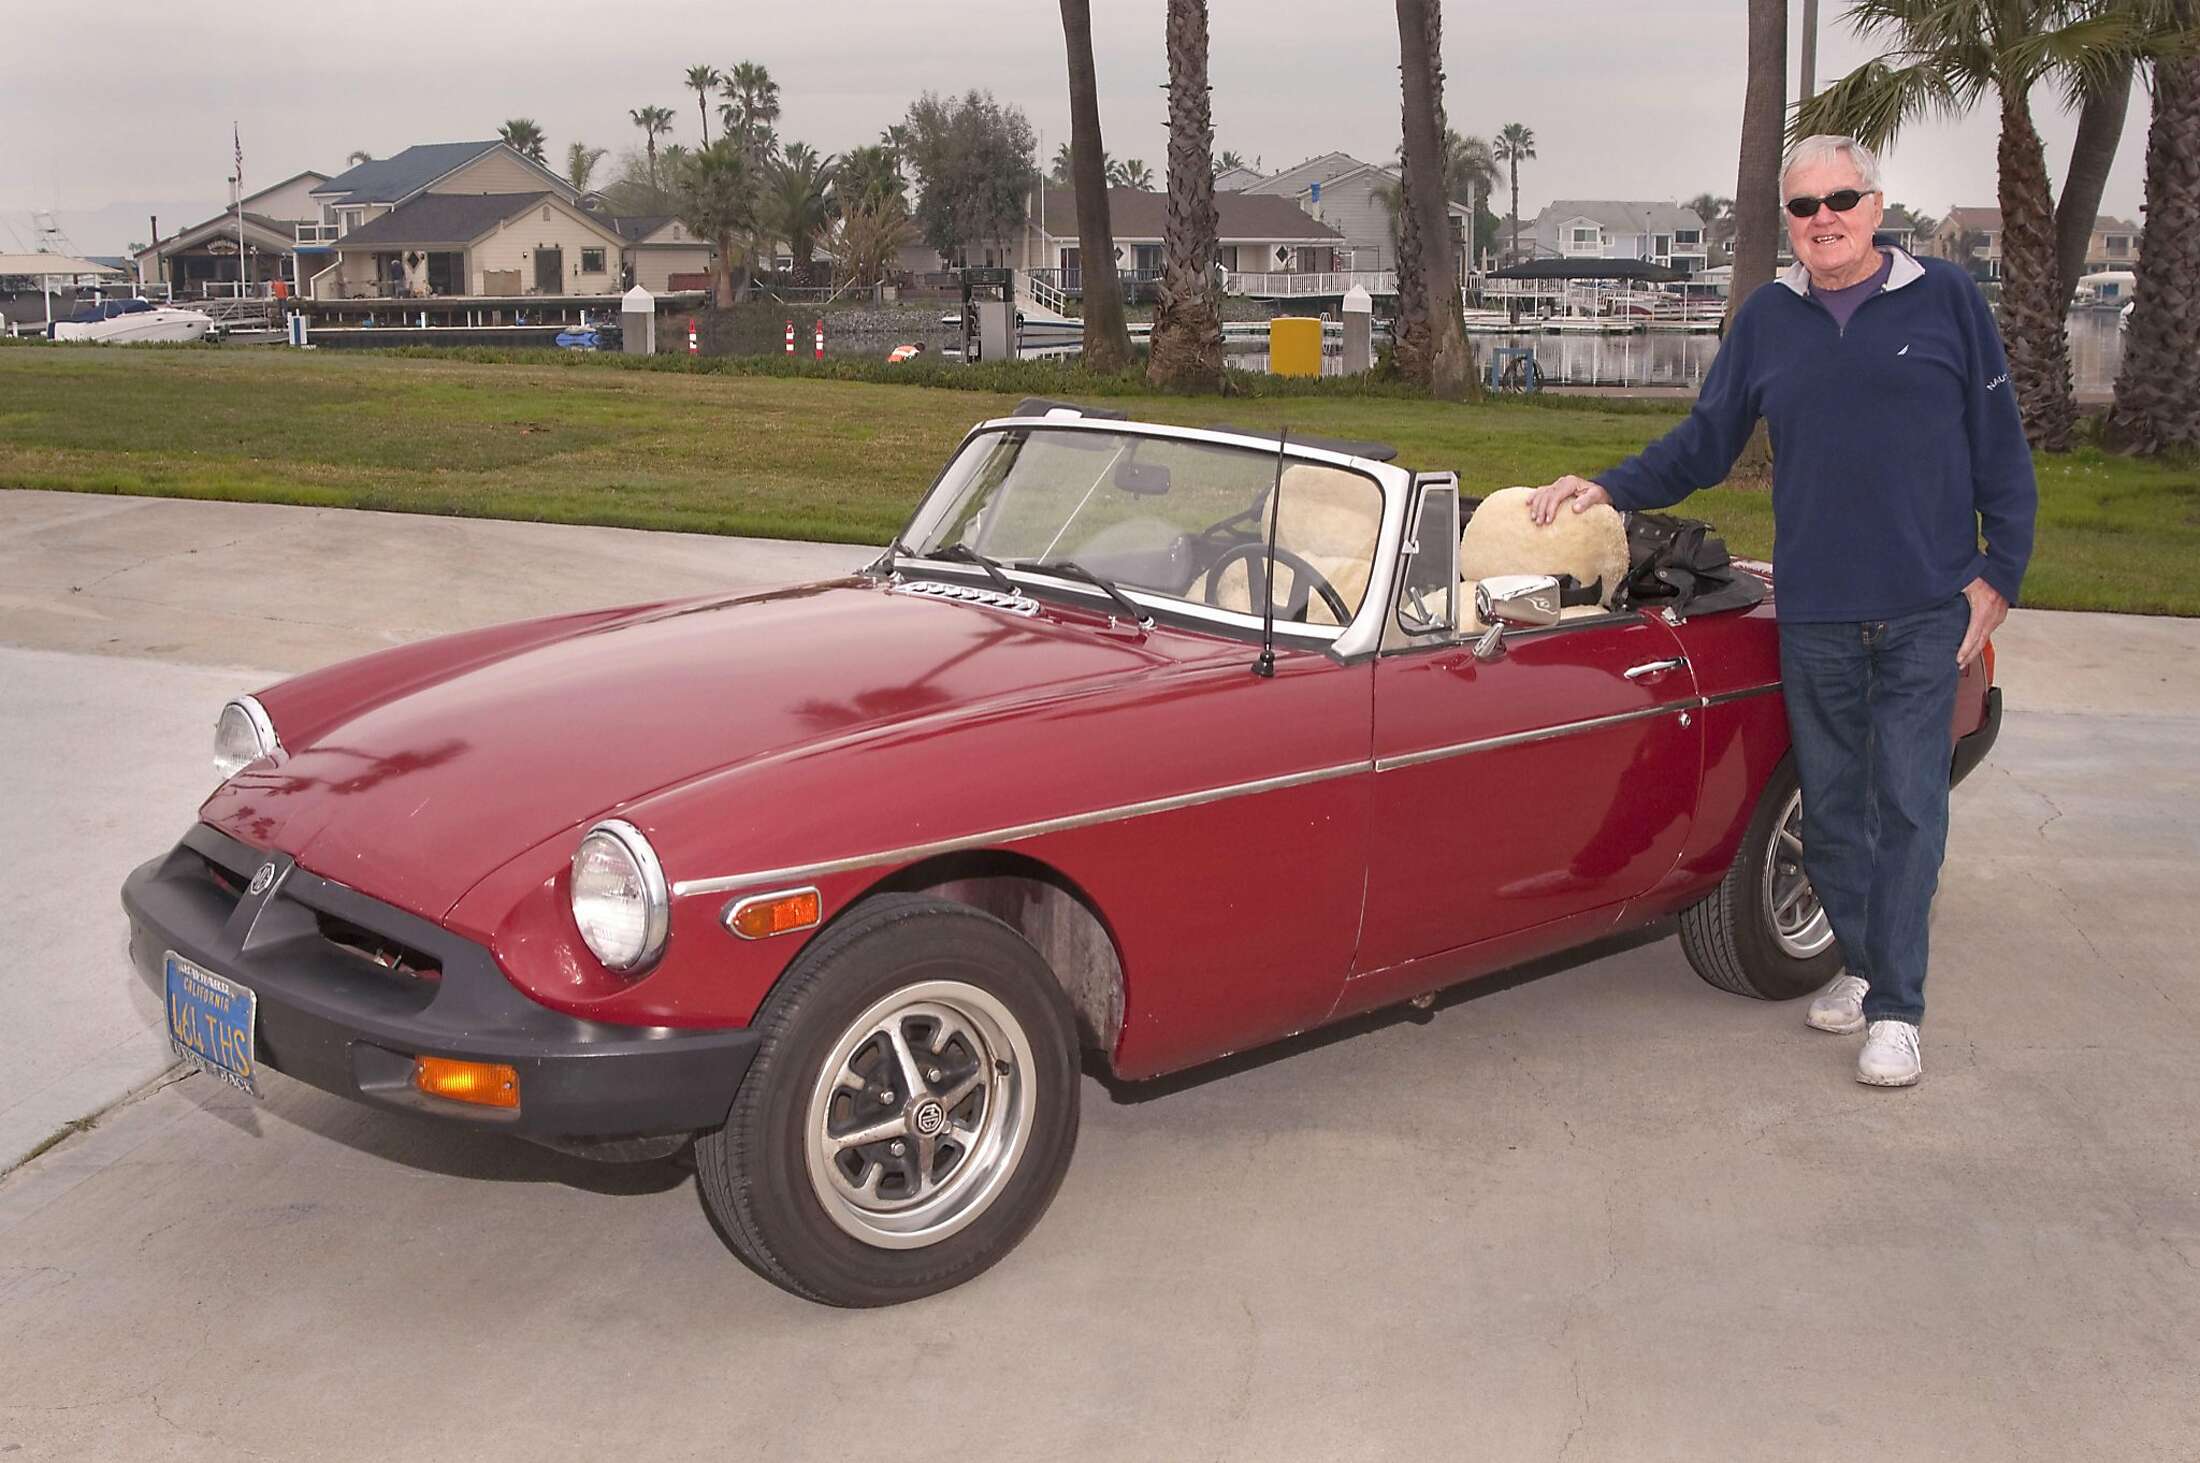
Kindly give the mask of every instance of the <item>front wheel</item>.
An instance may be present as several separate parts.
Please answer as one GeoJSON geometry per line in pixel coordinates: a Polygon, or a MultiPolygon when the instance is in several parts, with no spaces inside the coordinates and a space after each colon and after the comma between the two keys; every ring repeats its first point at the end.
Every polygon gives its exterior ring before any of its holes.
{"type": "Polygon", "coordinates": [[[796,1294],[834,1305],[873,1306],[914,1299],[969,1280],[1007,1254],[1044,1214],[1066,1171],[1079,1127],[1075,1022],[1059,985],[1039,954],[1007,924],[966,906],[915,896],[891,896],[858,909],[801,956],[759,1016],[760,1047],[725,1126],[697,1141],[697,1165],[703,1201],[731,1244],[758,1272],[796,1294]]]}
{"type": "Polygon", "coordinates": [[[1721,989],[1761,999],[1787,1001],[1823,988],[1842,967],[1842,956],[1829,922],[1803,868],[1802,806],[1799,782],[1790,759],[1774,773],[1732,864],[1716,890],[1680,915],[1680,938],[1690,963],[1702,978],[1721,989]]]}

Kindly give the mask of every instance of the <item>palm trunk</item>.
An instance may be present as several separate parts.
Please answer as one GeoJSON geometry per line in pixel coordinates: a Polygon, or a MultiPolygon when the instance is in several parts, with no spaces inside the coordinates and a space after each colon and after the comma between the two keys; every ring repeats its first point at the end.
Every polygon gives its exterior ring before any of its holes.
{"type": "Polygon", "coordinates": [[[733,235],[728,233],[720,236],[717,241],[717,260],[714,281],[714,304],[721,309],[729,308],[736,302],[732,273],[733,235]]]}
{"type": "Polygon", "coordinates": [[[2075,415],[2070,373],[2050,185],[2042,144],[2033,123],[2024,87],[2012,84],[2001,87],[2002,116],[1999,146],[1999,201],[2004,221],[2001,313],[2012,378],[2028,439],[2036,450],[2067,452],[2075,415]]]}
{"type": "Polygon", "coordinates": [[[1168,0],[1166,45],[1169,62],[1169,133],[1167,159],[1167,209],[1164,234],[1164,274],[1157,287],[1158,300],[1148,366],[1148,383],[1161,388],[1220,392],[1224,382],[1220,298],[1214,270],[1218,255],[1208,63],[1209,42],[1207,0],[1168,0]]]}
{"type": "Polygon", "coordinates": [[[1512,229],[1511,234],[1511,262],[1517,264],[1521,262],[1519,237],[1520,227],[1518,176],[1518,160],[1516,156],[1509,161],[1512,229]]]}
{"type": "MultiPolygon", "coordinates": [[[[2200,57],[2155,62],[2153,107],[2146,152],[2145,217],[2135,296],[2106,433],[2108,443],[2119,450],[2153,455],[2171,449],[2200,450],[2200,294],[2200,57]]],[[[2200,7],[2183,0],[2175,10],[2177,22],[2190,31],[2200,7]]]]}
{"type": "Polygon", "coordinates": [[[1747,84],[1741,129],[1734,215],[1733,269],[1727,318],[1730,322],[1750,293],[1774,278],[1780,215],[1780,168],[1785,112],[1785,72],[1787,49],[1787,9],[1784,0],[1748,0],[1747,84]]]}
{"type": "Polygon", "coordinates": [[[1441,57],[1441,0],[1396,0],[1401,46],[1404,169],[1402,243],[1410,239],[1416,263],[1414,298],[1408,302],[1401,270],[1399,365],[1409,378],[1426,384],[1437,399],[1458,400],[1470,394],[1471,361],[1464,335],[1458,277],[1451,246],[1443,150],[1444,129],[1441,57]]]}
{"type": "Polygon", "coordinates": [[[1091,40],[1089,0],[1060,0],[1068,58],[1071,122],[1071,170],[1074,187],[1080,252],[1085,365],[1096,372],[1113,373],[1126,369],[1133,359],[1115,264],[1091,40]]]}
{"type": "Polygon", "coordinates": [[[702,146],[707,149],[709,145],[708,126],[708,110],[706,93],[698,89],[698,104],[701,121],[702,146]]]}
{"type": "Polygon", "coordinates": [[[2109,88],[2085,99],[2081,111],[2069,168],[2057,208],[2056,225],[2060,290],[2065,309],[2073,296],[2083,269],[2107,176],[2119,146],[2132,85],[2132,69],[2126,68],[2109,88]]]}
{"type": "Polygon", "coordinates": [[[657,153],[653,133],[647,136],[646,145],[651,186],[653,193],[659,191],[657,164],[657,153]]]}

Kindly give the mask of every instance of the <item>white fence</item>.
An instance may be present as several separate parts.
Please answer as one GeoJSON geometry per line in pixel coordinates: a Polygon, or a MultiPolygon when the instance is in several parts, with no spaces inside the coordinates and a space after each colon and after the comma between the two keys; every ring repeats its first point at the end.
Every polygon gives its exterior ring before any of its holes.
{"type": "Polygon", "coordinates": [[[1394,295],[1398,292],[1395,270],[1308,273],[1234,272],[1227,275],[1224,287],[1228,295],[1268,298],[1301,298],[1340,297],[1354,288],[1364,289],[1371,295],[1394,295]]]}

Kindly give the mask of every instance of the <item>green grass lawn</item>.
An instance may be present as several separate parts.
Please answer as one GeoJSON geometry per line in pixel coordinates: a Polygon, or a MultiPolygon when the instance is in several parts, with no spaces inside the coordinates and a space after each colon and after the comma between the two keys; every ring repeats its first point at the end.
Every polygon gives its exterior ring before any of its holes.
{"type": "MultiPolygon", "coordinates": [[[[876,543],[897,529],[970,423],[1006,410],[1016,395],[808,377],[629,369],[550,358],[506,363],[265,350],[112,350],[28,347],[0,350],[0,486],[261,501],[876,543]]],[[[1112,393],[1107,404],[1153,420],[1268,428],[1396,444],[1406,465],[1456,470],[1469,494],[1609,466],[1678,422],[1680,411],[1629,403],[1539,401],[1450,406],[1385,394],[1268,395],[1223,400],[1112,393]]],[[[2040,461],[2043,515],[2025,600],[2035,606],[2200,615],[2200,464],[2140,463],[2086,451],[2040,461]]],[[[1739,554],[1770,555],[1771,503],[1757,490],[1719,489],[1697,494],[1683,510],[1716,523],[1739,554]]]]}

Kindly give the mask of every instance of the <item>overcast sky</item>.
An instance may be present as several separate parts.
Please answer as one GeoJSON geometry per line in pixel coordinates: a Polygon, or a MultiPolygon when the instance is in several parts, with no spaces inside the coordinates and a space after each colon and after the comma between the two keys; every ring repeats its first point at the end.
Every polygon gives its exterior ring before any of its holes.
{"type": "MultiPolygon", "coordinates": [[[[196,5],[102,0],[93,26],[64,6],[32,6],[36,19],[1,16],[0,249],[33,246],[32,210],[53,209],[80,253],[115,253],[146,236],[151,212],[167,234],[223,206],[233,120],[242,128],[248,189],[312,168],[334,174],[354,148],[385,156],[413,143],[493,137],[506,117],[530,115],[546,130],[554,162],[575,137],[618,150],[639,142],[627,111],[652,102],[675,110],[675,140],[696,141],[696,95],[681,84],[688,64],[761,60],[783,89],[782,135],[833,153],[872,140],[920,91],[983,88],[1023,108],[1044,138],[1042,162],[1069,133],[1059,7],[1044,0],[812,0],[653,0],[628,6],[593,0],[388,0],[337,11],[210,0],[196,5]]],[[[1744,0],[1554,0],[1502,5],[1446,5],[1447,112],[1456,129],[1487,136],[1514,120],[1534,129],[1538,154],[1520,173],[1524,216],[1556,197],[1666,199],[1733,191],[1745,62],[1744,0]]],[[[1373,161],[1394,156],[1399,133],[1396,16],[1387,0],[1211,0],[1212,78],[1218,144],[1276,169],[1332,149],[1373,161]]],[[[1163,0],[1091,0],[1103,127],[1109,153],[1165,168],[1163,0]]],[[[1889,198],[1931,211],[1995,201],[1995,129],[1991,102],[1968,122],[1915,127],[1887,158],[1889,198]]],[[[2103,210],[2134,219],[2141,199],[2148,96],[2137,87],[2103,210]]],[[[1825,0],[1820,83],[1867,57],[1842,22],[1842,0],[1825,0]]],[[[2034,99],[2058,186],[2075,124],[2046,90],[2034,99]]]]}

